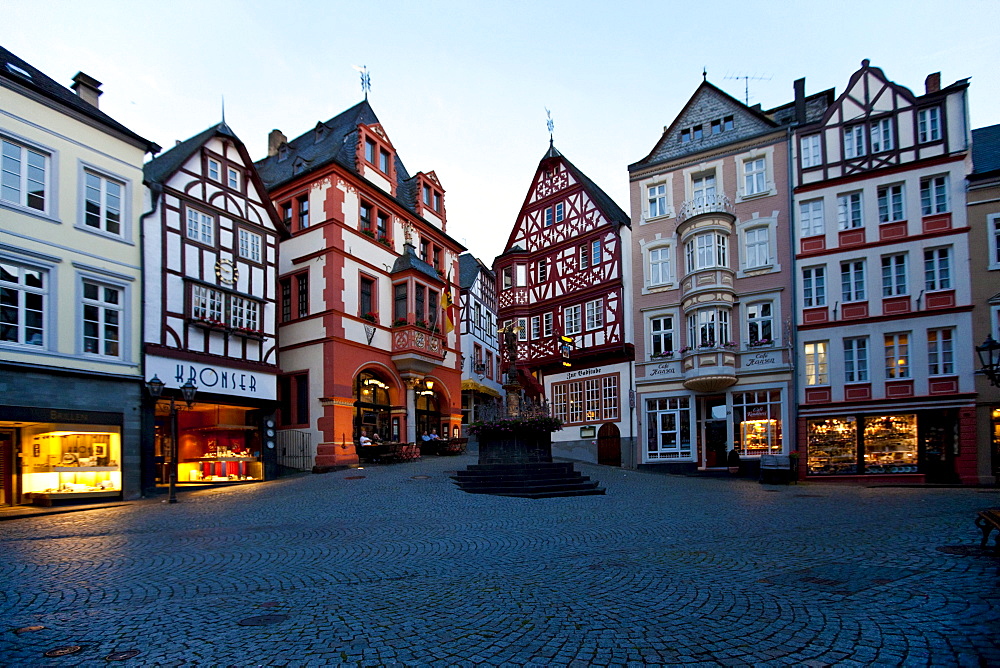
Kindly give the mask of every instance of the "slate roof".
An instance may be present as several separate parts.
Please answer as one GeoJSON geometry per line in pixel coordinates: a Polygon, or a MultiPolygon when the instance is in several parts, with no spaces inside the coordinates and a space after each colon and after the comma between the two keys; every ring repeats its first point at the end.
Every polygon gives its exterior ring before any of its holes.
{"type": "Polygon", "coordinates": [[[112,118],[98,108],[86,102],[70,89],[61,85],[34,67],[2,47],[0,47],[0,79],[5,79],[31,90],[65,107],[82,114],[108,128],[126,136],[135,142],[144,146],[146,151],[154,154],[160,151],[160,146],[140,136],[112,118]],[[29,74],[28,78],[7,65],[11,65],[29,74]]]}
{"type": "Polygon", "coordinates": [[[481,272],[492,274],[492,271],[487,267],[477,258],[470,253],[466,252],[459,256],[459,287],[465,290],[470,289],[481,272]]]}
{"type": "Polygon", "coordinates": [[[167,180],[195,153],[211,138],[218,134],[239,141],[238,137],[233,132],[225,123],[220,123],[176,145],[145,164],[143,169],[144,175],[144,182],[150,185],[163,183],[167,180]]]}
{"type": "MultiPolygon", "coordinates": [[[[581,183],[592,199],[605,216],[615,227],[616,231],[623,225],[630,226],[630,216],[603,190],[556,149],[550,141],[550,146],[543,157],[542,162],[554,158],[560,158],[577,181],[581,183]]],[[[513,246],[510,251],[516,250],[513,246]]]]}
{"type": "Polygon", "coordinates": [[[980,175],[1000,170],[1000,124],[972,130],[972,143],[973,175],[980,175]]]}
{"type": "Polygon", "coordinates": [[[396,274],[411,269],[418,271],[439,282],[443,282],[443,280],[434,267],[417,256],[413,244],[404,244],[404,252],[396,259],[389,274],[396,274]]]}

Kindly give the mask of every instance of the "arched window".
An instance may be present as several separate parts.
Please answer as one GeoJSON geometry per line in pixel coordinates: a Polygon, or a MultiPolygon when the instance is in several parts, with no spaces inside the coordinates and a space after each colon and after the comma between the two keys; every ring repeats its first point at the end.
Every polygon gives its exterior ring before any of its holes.
{"type": "Polygon", "coordinates": [[[390,437],[390,424],[391,406],[389,396],[389,385],[375,374],[367,370],[358,375],[355,381],[354,403],[355,407],[354,433],[353,437],[356,441],[360,435],[361,429],[365,429],[369,436],[376,432],[386,440],[390,437]]]}

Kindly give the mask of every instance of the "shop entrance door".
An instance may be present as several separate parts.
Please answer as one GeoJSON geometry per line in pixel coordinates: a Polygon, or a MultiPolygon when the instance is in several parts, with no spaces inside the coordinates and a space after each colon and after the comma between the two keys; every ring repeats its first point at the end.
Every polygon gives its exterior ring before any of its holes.
{"type": "Polygon", "coordinates": [[[726,467],[728,450],[728,423],[726,417],[726,399],[724,395],[715,397],[707,397],[702,400],[701,411],[701,433],[704,445],[706,468],[712,468],[726,467]]]}
{"type": "Polygon", "coordinates": [[[955,418],[948,414],[935,415],[934,420],[926,419],[922,416],[920,422],[923,433],[924,456],[923,467],[926,483],[951,484],[958,482],[958,477],[954,469],[955,418]]]}
{"type": "Polygon", "coordinates": [[[617,426],[613,423],[608,423],[603,425],[598,432],[598,463],[602,465],[621,466],[621,451],[620,432],[617,426]]]}
{"type": "Polygon", "coordinates": [[[15,470],[14,435],[13,430],[0,429],[0,506],[14,505],[14,474],[15,470]]]}

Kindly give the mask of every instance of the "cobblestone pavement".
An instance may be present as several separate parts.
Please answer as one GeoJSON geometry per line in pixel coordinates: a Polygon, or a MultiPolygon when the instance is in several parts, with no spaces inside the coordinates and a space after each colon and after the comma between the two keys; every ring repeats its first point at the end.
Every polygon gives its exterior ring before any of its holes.
{"type": "Polygon", "coordinates": [[[1000,665],[999,558],[942,552],[940,546],[978,546],[974,510],[1000,505],[1000,490],[836,487],[831,485],[766,486],[747,480],[696,479],[577,465],[607,488],[607,496],[536,500],[469,495],[457,490],[446,473],[474,461],[461,456],[319,475],[303,475],[259,485],[184,493],[176,506],[153,501],[84,512],[0,522],[0,664],[7,666],[105,666],[113,652],[139,651],[120,665],[307,666],[332,664],[589,665],[694,664],[729,665],[1000,665]],[[69,645],[83,648],[71,655],[46,659],[44,652],[69,645]]]}

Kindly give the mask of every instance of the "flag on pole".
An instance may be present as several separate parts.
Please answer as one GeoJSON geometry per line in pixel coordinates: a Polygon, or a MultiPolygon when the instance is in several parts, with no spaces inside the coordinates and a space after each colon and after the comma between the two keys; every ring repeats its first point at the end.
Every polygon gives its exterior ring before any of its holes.
{"type": "Polygon", "coordinates": [[[450,285],[450,271],[446,283],[445,290],[442,291],[441,300],[441,307],[444,313],[445,322],[444,323],[444,333],[447,334],[454,330],[455,327],[451,312],[451,309],[454,304],[451,294],[450,285]]]}

